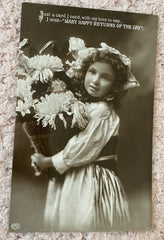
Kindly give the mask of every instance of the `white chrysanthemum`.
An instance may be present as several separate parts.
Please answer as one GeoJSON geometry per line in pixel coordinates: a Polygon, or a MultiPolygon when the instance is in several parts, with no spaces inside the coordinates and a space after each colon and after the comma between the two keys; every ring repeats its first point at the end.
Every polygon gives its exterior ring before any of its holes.
{"type": "Polygon", "coordinates": [[[76,61],[69,62],[68,60],[65,62],[66,64],[70,66],[70,67],[66,72],[67,76],[71,78],[76,77],[78,77],[78,71],[81,67],[81,62],[78,58],[76,61]]]}
{"type": "Polygon", "coordinates": [[[30,110],[29,109],[28,104],[21,100],[18,100],[17,106],[16,109],[17,112],[21,112],[22,116],[25,116],[26,114],[30,114],[30,110]]]}
{"type": "Polygon", "coordinates": [[[45,127],[49,124],[51,126],[55,129],[56,129],[55,121],[57,114],[59,117],[63,122],[65,127],[66,127],[66,122],[62,113],[62,112],[66,112],[68,114],[73,114],[70,112],[71,108],[71,100],[74,99],[74,96],[72,92],[68,91],[64,93],[55,94],[57,93],[52,93],[49,95],[45,95],[45,98],[41,97],[41,101],[35,105],[35,111],[36,113],[34,117],[37,118],[37,122],[42,121],[43,127],[45,127]]]}
{"type": "Polygon", "coordinates": [[[52,82],[50,89],[52,93],[62,93],[66,92],[67,87],[64,81],[63,81],[58,78],[59,79],[57,79],[53,81],[52,82]]]}
{"type": "Polygon", "coordinates": [[[28,75],[25,70],[24,67],[19,66],[18,69],[18,76],[20,77],[24,77],[28,75]]]}
{"type": "Polygon", "coordinates": [[[34,92],[35,91],[31,91],[31,87],[32,79],[29,77],[28,76],[25,80],[23,79],[18,79],[17,82],[17,97],[21,98],[23,101],[26,97],[27,98],[31,97],[32,99],[32,96],[34,92]]]}
{"type": "Polygon", "coordinates": [[[24,101],[20,100],[19,99],[17,105],[16,110],[17,112],[21,112],[22,116],[26,116],[24,115],[29,114],[31,113],[30,108],[33,107],[34,107],[34,106],[37,101],[38,100],[33,100],[31,96],[28,96],[30,97],[24,99],[24,101]]]}
{"type": "Polygon", "coordinates": [[[88,123],[88,110],[87,106],[83,103],[79,101],[74,101],[74,102],[71,106],[71,110],[73,114],[72,127],[77,126],[81,129],[84,130],[86,127],[88,123]]]}
{"type": "Polygon", "coordinates": [[[70,37],[69,42],[69,52],[73,54],[71,55],[75,58],[79,57],[78,56],[78,51],[79,51],[85,48],[85,44],[83,40],[79,38],[74,37],[70,37]]]}
{"type": "Polygon", "coordinates": [[[66,72],[66,75],[70,78],[78,77],[77,69],[73,69],[71,66],[66,72]]]}
{"type": "Polygon", "coordinates": [[[56,72],[63,71],[63,64],[60,58],[56,56],[50,56],[49,54],[47,55],[39,55],[35,56],[30,59],[29,58],[28,64],[29,68],[33,69],[32,78],[36,81],[46,82],[53,77],[53,73],[56,72]]]}

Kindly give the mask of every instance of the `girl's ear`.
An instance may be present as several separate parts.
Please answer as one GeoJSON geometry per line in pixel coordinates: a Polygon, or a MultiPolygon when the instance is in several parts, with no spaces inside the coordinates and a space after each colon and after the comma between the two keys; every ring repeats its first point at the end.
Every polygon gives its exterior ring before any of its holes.
{"type": "Polygon", "coordinates": [[[116,82],[116,79],[113,83],[112,92],[116,93],[119,92],[116,82]]]}

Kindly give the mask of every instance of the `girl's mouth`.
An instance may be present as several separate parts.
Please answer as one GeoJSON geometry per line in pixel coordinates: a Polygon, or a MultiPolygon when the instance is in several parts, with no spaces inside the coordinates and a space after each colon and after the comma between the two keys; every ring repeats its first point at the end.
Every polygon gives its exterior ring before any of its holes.
{"type": "Polygon", "coordinates": [[[95,86],[89,85],[91,86],[89,86],[91,90],[96,91],[100,90],[95,86]]]}

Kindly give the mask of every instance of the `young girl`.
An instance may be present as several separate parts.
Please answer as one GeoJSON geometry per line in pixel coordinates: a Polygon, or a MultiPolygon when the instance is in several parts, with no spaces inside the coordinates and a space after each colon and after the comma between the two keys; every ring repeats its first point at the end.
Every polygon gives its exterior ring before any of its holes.
{"type": "Polygon", "coordinates": [[[44,220],[48,230],[53,231],[107,231],[125,226],[129,221],[129,214],[127,198],[116,172],[117,168],[117,156],[115,150],[115,145],[119,131],[119,127],[120,121],[116,111],[120,104],[120,100],[128,88],[140,85],[135,79],[131,72],[129,59],[116,50],[104,44],[99,48],[92,48],[85,49],[79,53],[79,57],[77,62],[81,64],[76,76],[80,84],[80,92],[81,99],[87,104],[89,115],[89,122],[85,130],[74,136],[69,140],[66,146],[62,151],[51,157],[45,157],[41,154],[37,154],[32,155],[32,161],[40,170],[44,170],[49,167],[53,167],[64,177],[52,179],[54,180],[49,182],[45,210],[45,216],[44,220]]]}

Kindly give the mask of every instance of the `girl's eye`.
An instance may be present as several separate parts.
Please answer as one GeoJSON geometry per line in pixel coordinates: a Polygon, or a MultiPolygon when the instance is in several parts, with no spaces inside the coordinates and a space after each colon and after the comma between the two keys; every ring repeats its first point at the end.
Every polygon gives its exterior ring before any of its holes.
{"type": "Polygon", "coordinates": [[[110,77],[108,75],[104,75],[101,77],[105,80],[110,81],[110,77]]]}
{"type": "Polygon", "coordinates": [[[91,73],[94,74],[96,73],[95,69],[92,69],[92,68],[87,71],[89,72],[91,73]]]}

